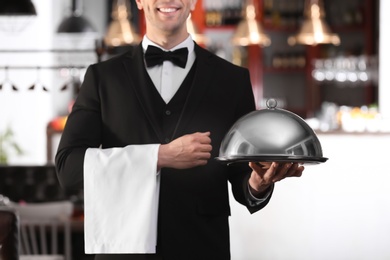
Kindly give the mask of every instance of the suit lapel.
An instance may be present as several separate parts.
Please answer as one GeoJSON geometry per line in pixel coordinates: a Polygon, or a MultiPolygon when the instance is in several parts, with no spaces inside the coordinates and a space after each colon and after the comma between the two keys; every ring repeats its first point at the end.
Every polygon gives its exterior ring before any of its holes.
{"type": "Polygon", "coordinates": [[[147,82],[145,78],[144,60],[143,55],[142,45],[140,43],[138,46],[134,47],[133,51],[128,53],[127,58],[123,61],[127,73],[127,77],[131,83],[128,85],[132,86],[139,102],[144,112],[146,117],[151,124],[153,129],[161,143],[163,143],[163,133],[161,128],[158,123],[157,119],[154,114],[152,108],[153,105],[151,100],[148,96],[147,89],[146,91],[147,82]]]}
{"type": "Polygon", "coordinates": [[[174,135],[174,139],[184,134],[185,127],[188,125],[202,100],[206,91],[209,87],[215,66],[214,67],[211,61],[212,54],[204,50],[199,46],[195,43],[196,63],[195,62],[196,68],[194,79],[186,101],[184,105],[182,113],[179,120],[177,128],[174,135]]]}

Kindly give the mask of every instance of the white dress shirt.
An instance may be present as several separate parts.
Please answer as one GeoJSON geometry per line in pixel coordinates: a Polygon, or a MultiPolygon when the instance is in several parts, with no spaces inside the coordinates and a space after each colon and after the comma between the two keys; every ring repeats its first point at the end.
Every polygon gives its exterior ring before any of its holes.
{"type": "Polygon", "coordinates": [[[185,41],[184,41],[170,50],[164,49],[148,39],[146,35],[145,35],[142,42],[142,46],[145,52],[148,46],[151,45],[155,46],[165,51],[174,51],[174,50],[186,47],[188,48],[188,57],[187,62],[185,68],[183,68],[176,66],[170,61],[164,61],[162,65],[158,65],[150,68],[146,67],[146,69],[153,83],[163,99],[167,105],[171,99],[175,94],[186,77],[195,61],[196,58],[194,50],[194,43],[190,35],[185,41]]]}

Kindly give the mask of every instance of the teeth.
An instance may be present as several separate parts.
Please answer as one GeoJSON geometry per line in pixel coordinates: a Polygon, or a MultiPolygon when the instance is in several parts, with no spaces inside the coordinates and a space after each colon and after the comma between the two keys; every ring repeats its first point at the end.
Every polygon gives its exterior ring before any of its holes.
{"type": "Polygon", "coordinates": [[[168,13],[177,11],[176,10],[176,8],[160,8],[160,11],[163,12],[168,13]]]}

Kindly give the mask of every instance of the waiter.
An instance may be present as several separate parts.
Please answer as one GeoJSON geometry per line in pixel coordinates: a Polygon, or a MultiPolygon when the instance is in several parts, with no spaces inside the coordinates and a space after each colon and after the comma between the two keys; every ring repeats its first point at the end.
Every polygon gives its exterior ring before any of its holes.
{"type": "Polygon", "coordinates": [[[231,64],[197,45],[188,34],[186,27],[186,19],[195,7],[197,0],[136,0],[138,8],[144,11],[146,22],[146,33],[141,44],[128,53],[91,66],[87,70],[84,81],[63,133],[56,157],[56,165],[59,179],[64,188],[84,188],[85,222],[85,253],[97,254],[95,259],[126,259],[203,260],[230,259],[229,231],[228,220],[230,213],[228,189],[229,180],[235,199],[253,213],[261,209],[269,202],[275,182],[291,176],[301,176],[304,167],[294,164],[264,164],[252,162],[247,165],[224,166],[213,159],[218,156],[220,144],[225,134],[237,119],[256,109],[248,70],[231,64]]]}

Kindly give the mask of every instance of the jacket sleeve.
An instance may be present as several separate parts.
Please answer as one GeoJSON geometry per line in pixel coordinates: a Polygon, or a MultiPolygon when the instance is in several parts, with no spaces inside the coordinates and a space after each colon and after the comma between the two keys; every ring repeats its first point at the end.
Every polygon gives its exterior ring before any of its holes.
{"type": "Polygon", "coordinates": [[[78,96],[68,117],[66,125],[62,135],[55,159],[55,164],[59,181],[62,187],[66,189],[81,189],[83,185],[83,168],[85,152],[88,148],[98,148],[101,143],[101,123],[100,102],[99,93],[97,89],[97,76],[94,72],[94,64],[88,68],[81,88],[78,96]]]}

